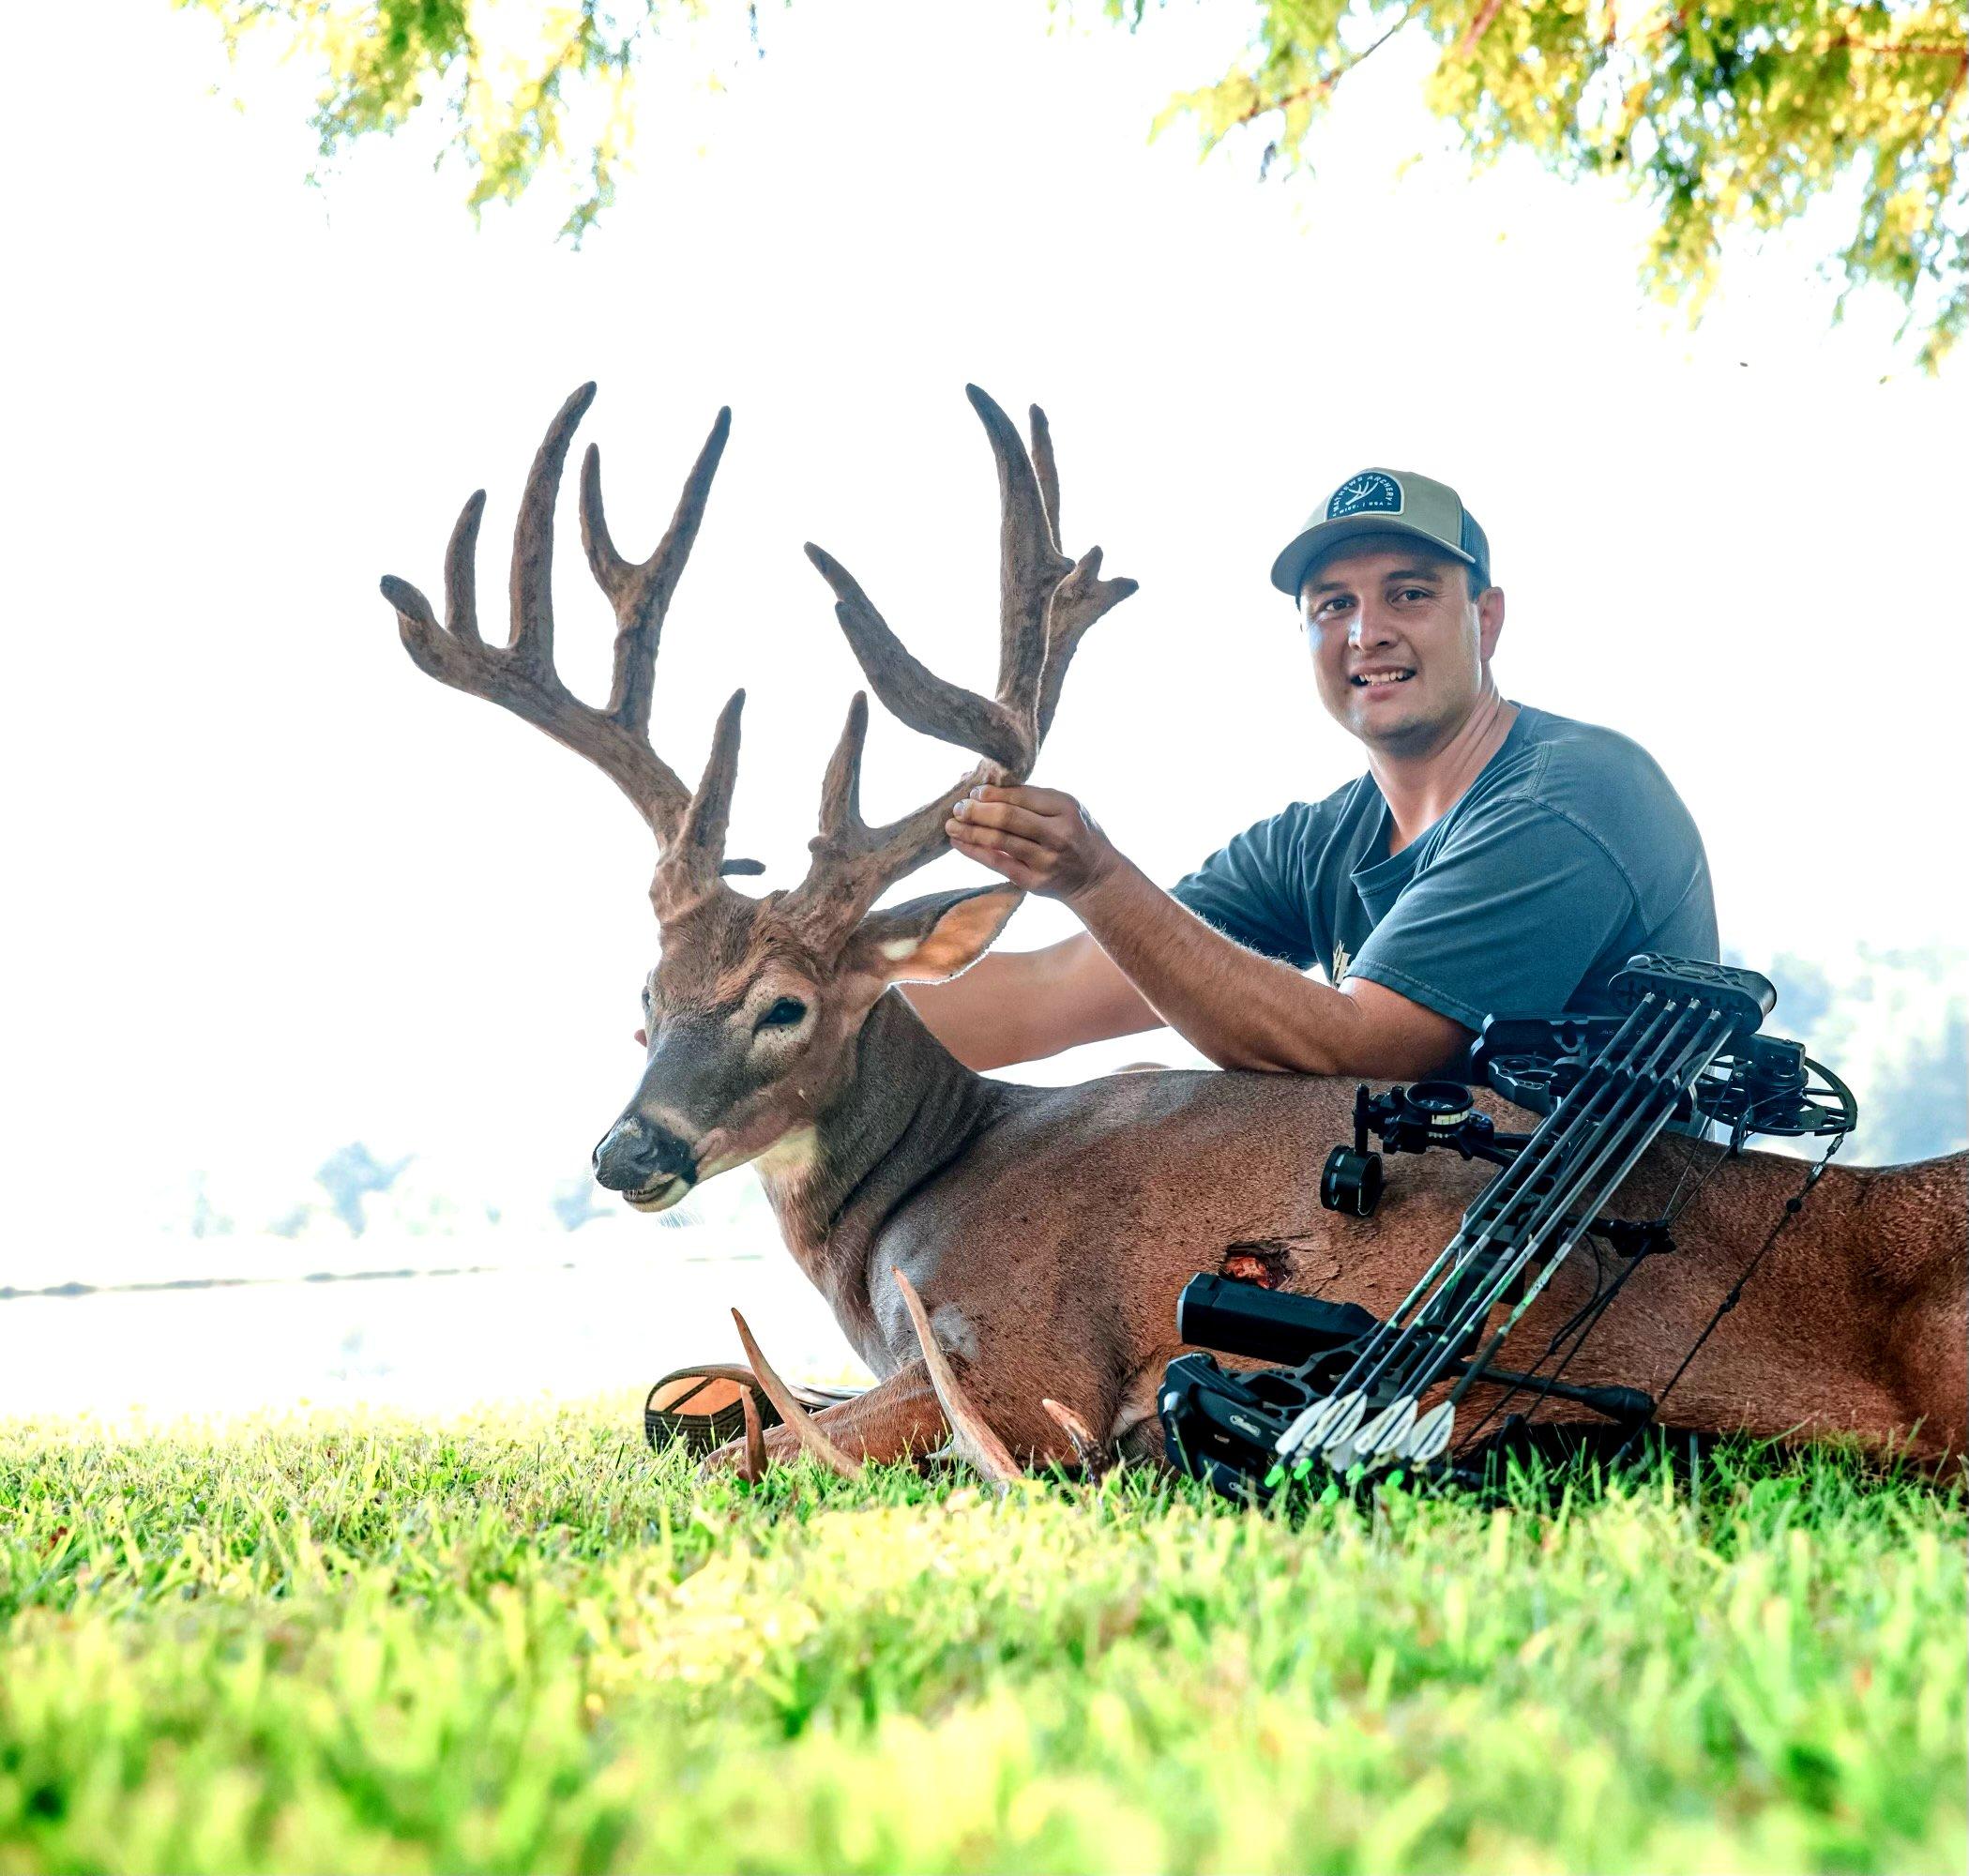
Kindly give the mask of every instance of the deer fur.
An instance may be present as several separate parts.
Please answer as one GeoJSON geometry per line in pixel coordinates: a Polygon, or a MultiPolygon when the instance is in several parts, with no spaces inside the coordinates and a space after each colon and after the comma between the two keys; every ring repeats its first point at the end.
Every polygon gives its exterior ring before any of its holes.
{"type": "MultiPolygon", "coordinates": [[[[815,1416],[862,1457],[893,1460],[942,1436],[924,1412],[916,1339],[896,1278],[967,1326],[962,1384],[972,1408],[1027,1463],[1083,1460],[1045,1399],[1065,1403],[1106,1447],[1144,1458],[1159,1450],[1154,1391],[1178,1343],[1174,1300],[1191,1275],[1221,1268],[1233,1245],[1265,1242],[1278,1253],[1277,1287],[1356,1303],[1386,1316],[1421,1275],[1494,1169],[1443,1154],[1392,1159],[1386,1197],[1367,1220],[1324,1211],[1316,1189],[1326,1146],[1352,1136],[1352,1082],[1234,1071],[1140,1071],[1054,1090],[976,1077],[945,1051],[900,996],[884,997],[864,1026],[856,1080],[815,1130],[815,1153],[795,1176],[762,1175],[789,1249],[881,1384],[863,1399],[815,1416]]],[[[1969,1154],[1910,1167],[1829,1169],[1670,1397],[1666,1417],[1676,1427],[1791,1439],[1851,1436],[1871,1448],[1935,1461],[1964,1451],[1965,1348],[1969,1348],[1969,1154]]],[[[1689,1184],[1720,1158],[1675,1225],[1675,1251],[1647,1259],[1567,1369],[1578,1384],[1660,1389],[1804,1179],[1798,1160],[1670,1138],[1653,1147],[1613,1202],[1620,1216],[1656,1216],[1690,1167],[1689,1184]]],[[[1597,1252],[1577,1249],[1513,1333],[1512,1351],[1538,1350],[1592,1294],[1597,1252]]],[[[1493,1096],[1477,1099],[1507,1129],[1536,1123],[1493,1096]]],[[[1564,1402],[1547,1401],[1540,1418],[1594,1417],[1564,1402]]],[[[1468,1418],[1479,1416],[1490,1396],[1474,1388],[1468,1418]]]]}

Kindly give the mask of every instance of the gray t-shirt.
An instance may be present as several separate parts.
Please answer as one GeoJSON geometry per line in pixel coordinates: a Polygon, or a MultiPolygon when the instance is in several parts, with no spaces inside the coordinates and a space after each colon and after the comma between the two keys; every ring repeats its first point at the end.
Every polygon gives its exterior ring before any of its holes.
{"type": "Polygon", "coordinates": [[[1709,872],[1698,829],[1661,770],[1642,748],[1617,733],[1522,706],[1505,741],[1455,807],[1401,853],[1389,857],[1390,813],[1371,776],[1360,778],[1317,804],[1297,803],[1239,835],[1173,889],[1175,898],[1239,944],[1304,970],[1317,963],[1336,985],[1349,975],[1375,981],[1477,1032],[1487,1015],[1549,1016],[1613,1011],[1608,981],[1638,950],[1716,961],[1719,944],[1709,872]]]}

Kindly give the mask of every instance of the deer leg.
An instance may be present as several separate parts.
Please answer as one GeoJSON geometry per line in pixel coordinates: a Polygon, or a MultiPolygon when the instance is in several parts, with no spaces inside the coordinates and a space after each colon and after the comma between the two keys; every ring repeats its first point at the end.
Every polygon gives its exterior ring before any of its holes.
{"type": "MultiPolygon", "coordinates": [[[[810,1427],[819,1428],[844,1455],[866,1463],[893,1463],[933,1449],[947,1437],[947,1423],[923,1361],[913,1361],[866,1393],[809,1416],[810,1427]]],[[[804,1448],[798,1430],[784,1425],[765,1430],[765,1452],[768,1463],[791,1463],[804,1448]]],[[[708,1454],[699,1468],[700,1477],[743,1465],[743,1443],[735,1440],[708,1454]]]]}

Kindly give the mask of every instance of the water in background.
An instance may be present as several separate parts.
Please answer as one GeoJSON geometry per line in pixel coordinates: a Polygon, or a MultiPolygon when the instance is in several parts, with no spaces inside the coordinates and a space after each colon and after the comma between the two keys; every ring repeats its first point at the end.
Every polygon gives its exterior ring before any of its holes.
{"type": "Polygon", "coordinates": [[[740,1307],[772,1362],[792,1378],[866,1379],[820,1297],[784,1251],[771,1227],[659,1229],[648,1219],[640,1230],[397,1237],[372,1232],[341,1247],[267,1236],[149,1240],[141,1250],[70,1244],[24,1257],[10,1252],[0,1275],[0,1415],[178,1415],[363,1404],[445,1413],[489,1401],[587,1396],[642,1385],[689,1360],[743,1359],[728,1310],[740,1307]]]}

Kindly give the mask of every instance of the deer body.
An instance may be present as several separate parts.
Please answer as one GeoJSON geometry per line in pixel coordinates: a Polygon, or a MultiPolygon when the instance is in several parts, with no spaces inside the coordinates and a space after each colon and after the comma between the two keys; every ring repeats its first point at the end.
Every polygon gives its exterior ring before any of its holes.
{"type": "MultiPolygon", "coordinates": [[[[868,826],[858,806],[867,701],[857,695],[826,773],[810,874],[795,889],[750,899],[724,883],[759,866],[724,857],[744,692],[721,712],[702,781],[689,790],[649,742],[658,643],[729,431],[721,412],[660,544],[640,564],[618,552],[602,514],[598,453],[589,448],[581,477],[582,542],[617,621],[611,698],[596,707],[568,693],[554,669],[551,575],[555,491],[592,385],[563,405],[533,462],[514,532],[509,642],[479,636],[475,560],[483,492],[466,502],[446,555],[446,621],[407,582],[384,580],[407,650],[427,673],[518,714],[604,770],[648,821],[660,855],[650,892],[663,947],[644,991],[646,1060],[636,1093],[595,1150],[597,1178],[644,1211],[673,1205],[704,1178],[756,1164],[792,1253],[881,1384],[809,1422],[787,1401],[765,1448],[781,1458],[803,1445],[842,1469],[952,1442],[984,1467],[1159,1449],[1155,1391],[1176,1343],[1175,1303],[1184,1282],[1249,1244],[1268,1282],[1389,1312],[1447,1240],[1492,1169],[1439,1154],[1392,1161],[1389,1195],[1371,1220],[1325,1212],[1316,1192],[1325,1149],[1351,1133],[1352,1082],[1251,1072],[1152,1072],[1044,1089],[982,1080],[956,1063],[889,986],[952,976],[987,949],[1021,896],[1004,884],[877,907],[886,888],[943,850],[952,804],[977,779],[1022,779],[1037,758],[1079,638],[1134,586],[1101,575],[1098,548],[1072,561],[1059,548],[1059,486],[1043,414],[1033,410],[1031,450],[992,400],[970,391],[996,461],[1002,506],[999,675],[990,699],[941,680],[911,657],[843,567],[810,546],[870,684],[899,719],[981,758],[953,787],[887,826],[868,826]]],[[[1910,1168],[1829,1171],[1674,1391],[1670,1421],[1700,1430],[1855,1437],[1933,1460],[1965,1452],[1965,1249],[1969,1155],[1910,1168]]],[[[1687,1180],[1702,1182],[1675,1224],[1676,1250],[1648,1259],[1568,1368],[1568,1381],[1660,1391],[1800,1185],[1799,1164],[1754,1153],[1712,1165],[1719,1148],[1663,1138],[1613,1201],[1622,1217],[1657,1217],[1687,1180]]],[[[1574,1252],[1514,1332],[1534,1355],[1593,1295],[1599,1267],[1590,1242],[1574,1252]]]]}
{"type": "MultiPolygon", "coordinates": [[[[1070,1461],[1074,1455],[1040,1400],[1063,1399],[1111,1446],[1158,1451],[1154,1389],[1176,1353],[1175,1299],[1190,1276],[1221,1267],[1230,1246],[1270,1241],[1278,1287],[1390,1311],[1435,1255],[1493,1169],[1445,1154],[1394,1159],[1384,1204],[1367,1220],[1324,1211],[1317,1197],[1325,1148],[1352,1132],[1352,1082],[1235,1071],[1137,1072],[1060,1088],[1024,1087],[974,1077],[939,1047],[900,997],[886,997],[866,1022],[854,1097],[823,1119],[798,1168],[761,1170],[789,1248],[883,1386],[818,1418],[858,1456],[893,1460],[944,1429],[921,1375],[916,1337],[892,1274],[900,1269],[922,1298],[940,1340],[963,1362],[970,1403],[1021,1458],[1070,1461]]],[[[1675,1424],[1774,1437],[1848,1433],[1934,1460],[1962,1449],[1969,1286],[1961,1225],[1969,1155],[1917,1167],[1830,1170],[1674,1393],[1675,1424]]],[[[1675,1251],[1648,1261],[1567,1371],[1577,1383],[1660,1388],[1803,1180],[1799,1161],[1751,1152],[1719,1164],[1678,1222],[1675,1251]]],[[[1517,1344],[1537,1351],[1613,1271],[1583,1246],[1517,1328],[1517,1344]]],[[[1721,1149],[1673,1139],[1658,1145],[1621,1191],[1623,1216],[1656,1216],[1689,1166],[1698,1177],[1721,1149]]],[[[1527,1120],[1493,1096],[1478,1098],[1506,1127],[1527,1120]]],[[[1541,1416],[1591,1415],[1548,1401],[1541,1416]]]]}

